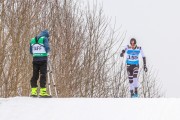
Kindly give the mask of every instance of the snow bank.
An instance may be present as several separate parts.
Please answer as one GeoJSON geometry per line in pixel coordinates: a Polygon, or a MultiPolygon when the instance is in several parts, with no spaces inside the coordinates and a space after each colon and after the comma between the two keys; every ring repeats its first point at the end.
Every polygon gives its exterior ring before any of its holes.
{"type": "Polygon", "coordinates": [[[165,98],[155,99],[145,99],[137,98],[139,99],[121,98],[92,98],[40,98],[18,97],[13,98],[0,98],[0,120],[180,120],[180,99],[165,98]]]}

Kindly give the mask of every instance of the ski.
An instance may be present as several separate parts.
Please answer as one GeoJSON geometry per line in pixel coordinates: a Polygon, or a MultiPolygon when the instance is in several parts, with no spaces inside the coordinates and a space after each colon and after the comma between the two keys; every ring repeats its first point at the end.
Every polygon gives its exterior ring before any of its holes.
{"type": "Polygon", "coordinates": [[[54,98],[51,96],[42,97],[40,96],[35,97],[33,96],[29,96],[32,98],[54,98]]]}
{"type": "Polygon", "coordinates": [[[35,98],[53,98],[53,96],[38,96],[32,95],[28,97],[35,98]]]}
{"type": "Polygon", "coordinates": [[[39,98],[54,98],[51,96],[39,96],[39,98]]]}
{"type": "Polygon", "coordinates": [[[36,95],[30,95],[30,97],[35,98],[39,97],[36,95]]]}

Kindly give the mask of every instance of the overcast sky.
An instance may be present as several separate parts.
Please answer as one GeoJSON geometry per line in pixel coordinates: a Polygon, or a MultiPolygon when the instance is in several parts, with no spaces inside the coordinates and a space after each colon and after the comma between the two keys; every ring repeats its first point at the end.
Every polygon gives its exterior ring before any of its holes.
{"type": "MultiPolygon", "coordinates": [[[[155,69],[158,73],[158,79],[162,81],[163,86],[163,90],[166,91],[166,97],[180,97],[180,76],[179,78],[180,72],[180,56],[179,52],[180,40],[180,0],[96,0],[100,3],[103,3],[104,13],[108,16],[114,19],[116,18],[116,26],[122,26],[122,30],[126,31],[127,29],[127,34],[125,40],[124,45],[128,44],[131,37],[136,37],[138,45],[142,46],[145,54],[147,58],[147,63],[155,69]]],[[[92,3],[94,0],[86,0],[92,3]]]]}

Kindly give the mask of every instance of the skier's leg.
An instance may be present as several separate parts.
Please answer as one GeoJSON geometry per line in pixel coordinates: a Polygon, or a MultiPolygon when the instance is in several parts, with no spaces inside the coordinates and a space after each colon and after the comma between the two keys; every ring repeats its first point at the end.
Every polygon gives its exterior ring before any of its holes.
{"type": "Polygon", "coordinates": [[[138,85],[139,87],[138,81],[138,77],[137,79],[138,75],[137,77],[139,71],[137,70],[139,70],[139,66],[135,66],[137,67],[134,67],[133,72],[133,81],[135,82],[133,82],[135,89],[135,94],[138,95],[138,85]]]}
{"type": "Polygon", "coordinates": [[[133,80],[129,80],[130,86],[130,90],[131,98],[134,94],[134,91],[133,80]]]}
{"type": "Polygon", "coordinates": [[[48,93],[47,92],[46,85],[46,81],[47,67],[47,61],[42,61],[41,63],[40,72],[41,76],[40,77],[40,88],[41,86],[40,90],[40,94],[38,94],[42,97],[50,97],[48,93]]]}
{"type": "Polygon", "coordinates": [[[37,81],[39,77],[39,67],[40,69],[38,62],[34,61],[33,62],[33,75],[30,82],[31,82],[31,96],[37,97],[35,96],[39,95],[37,93],[37,81]]]}
{"type": "Polygon", "coordinates": [[[37,86],[37,81],[39,77],[39,67],[40,69],[38,62],[34,61],[33,62],[33,75],[30,82],[31,82],[31,88],[36,88],[37,86]]]}
{"type": "Polygon", "coordinates": [[[134,90],[133,81],[133,70],[131,65],[127,65],[128,79],[129,77],[130,88],[131,98],[134,94],[134,90]]]}
{"type": "Polygon", "coordinates": [[[135,94],[138,94],[138,78],[133,78],[135,90],[135,94]]]}
{"type": "Polygon", "coordinates": [[[41,62],[40,71],[40,86],[41,88],[45,88],[46,86],[46,81],[47,67],[47,61],[43,61],[41,62]]]}

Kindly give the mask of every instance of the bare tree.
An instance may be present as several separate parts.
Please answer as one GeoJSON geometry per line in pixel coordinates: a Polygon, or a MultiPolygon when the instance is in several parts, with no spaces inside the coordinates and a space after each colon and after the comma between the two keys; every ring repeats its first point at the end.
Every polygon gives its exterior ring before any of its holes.
{"type": "Polygon", "coordinates": [[[157,76],[157,72],[155,71],[151,68],[148,73],[146,73],[141,70],[139,78],[140,78],[140,89],[141,97],[146,98],[155,98],[164,97],[164,92],[162,92],[161,87],[162,89],[162,85],[159,83],[162,83],[158,80],[157,76]]]}

